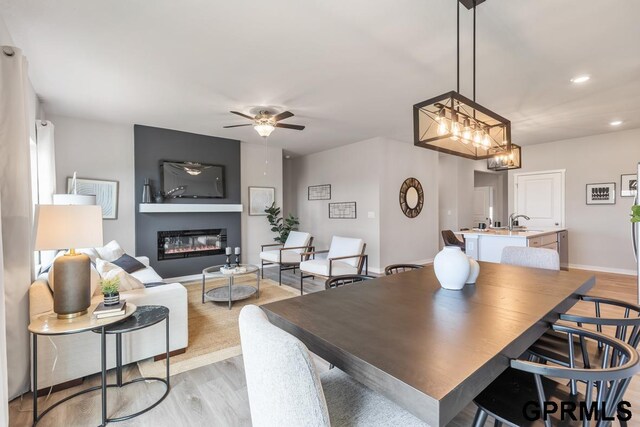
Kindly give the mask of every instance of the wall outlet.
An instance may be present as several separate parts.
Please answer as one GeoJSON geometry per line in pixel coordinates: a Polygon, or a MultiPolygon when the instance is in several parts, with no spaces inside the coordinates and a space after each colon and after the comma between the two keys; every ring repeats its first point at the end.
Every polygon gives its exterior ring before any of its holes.
{"type": "Polygon", "coordinates": [[[375,217],[375,212],[373,211],[368,211],[367,215],[369,219],[375,219],[376,215],[375,217]]]}

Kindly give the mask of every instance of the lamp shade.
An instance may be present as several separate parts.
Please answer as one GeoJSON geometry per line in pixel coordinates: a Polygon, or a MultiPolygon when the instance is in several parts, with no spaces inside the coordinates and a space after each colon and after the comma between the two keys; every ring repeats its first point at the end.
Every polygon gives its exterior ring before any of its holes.
{"type": "Polygon", "coordinates": [[[94,205],[37,205],[35,218],[36,222],[36,228],[34,250],[45,250],[79,248],[103,246],[102,211],[100,206],[94,205]]]}

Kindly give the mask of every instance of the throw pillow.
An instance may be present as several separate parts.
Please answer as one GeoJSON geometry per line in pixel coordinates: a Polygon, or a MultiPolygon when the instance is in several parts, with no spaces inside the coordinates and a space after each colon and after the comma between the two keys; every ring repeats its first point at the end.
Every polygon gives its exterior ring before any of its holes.
{"type": "Polygon", "coordinates": [[[98,258],[110,262],[116,260],[126,253],[120,246],[117,241],[113,240],[106,245],[100,248],[94,248],[98,254],[98,258]]]}
{"type": "MultiPolygon", "coordinates": [[[[143,289],[145,288],[144,284],[129,274],[120,267],[112,263],[100,258],[99,257],[96,261],[97,270],[100,275],[101,279],[111,279],[117,276],[120,280],[119,292],[129,291],[136,289],[143,289]]],[[[95,293],[97,296],[101,291],[99,286],[95,293]]]]}
{"type": "Polygon", "coordinates": [[[120,267],[128,273],[132,273],[141,270],[147,267],[142,263],[133,257],[132,257],[126,253],[116,260],[112,261],[112,263],[120,267]]]}

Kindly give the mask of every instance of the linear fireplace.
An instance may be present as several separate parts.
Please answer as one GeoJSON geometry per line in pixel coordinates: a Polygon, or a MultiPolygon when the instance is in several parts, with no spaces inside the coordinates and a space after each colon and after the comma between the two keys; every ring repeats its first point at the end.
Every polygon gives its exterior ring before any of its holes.
{"type": "Polygon", "coordinates": [[[227,233],[226,229],[204,229],[202,230],[159,231],[157,234],[158,238],[158,260],[164,260],[195,257],[224,254],[227,246],[227,233]]]}

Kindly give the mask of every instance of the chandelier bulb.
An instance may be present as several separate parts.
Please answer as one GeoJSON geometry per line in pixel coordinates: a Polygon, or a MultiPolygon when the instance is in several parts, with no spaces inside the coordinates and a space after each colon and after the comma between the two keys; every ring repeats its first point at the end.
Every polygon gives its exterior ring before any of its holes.
{"type": "Polygon", "coordinates": [[[448,133],[447,120],[443,118],[442,117],[439,121],[438,130],[438,135],[441,136],[445,135],[448,133]]]}

